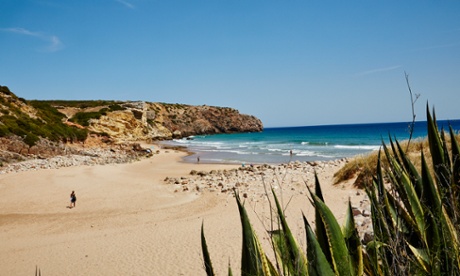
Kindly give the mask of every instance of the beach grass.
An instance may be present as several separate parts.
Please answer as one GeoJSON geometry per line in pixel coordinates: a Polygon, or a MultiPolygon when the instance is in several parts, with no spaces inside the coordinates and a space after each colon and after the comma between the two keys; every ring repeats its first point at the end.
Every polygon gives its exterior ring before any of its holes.
{"type": "MultiPolygon", "coordinates": [[[[339,170],[334,175],[334,184],[337,185],[346,181],[356,178],[354,182],[354,186],[361,189],[365,188],[365,183],[369,183],[372,182],[372,178],[376,173],[377,162],[379,158],[379,151],[375,151],[370,153],[353,157],[339,170]]],[[[427,137],[423,138],[418,138],[409,142],[408,140],[403,141],[400,143],[408,157],[417,169],[421,170],[421,153],[423,153],[427,160],[429,168],[432,168],[431,155],[429,148],[429,142],[427,137]]],[[[388,163],[386,156],[381,156],[381,164],[387,167],[388,163]]],[[[447,147],[450,151],[451,138],[450,136],[446,136],[447,147]]],[[[460,141],[460,134],[455,134],[454,136],[458,143],[460,141]]]]}

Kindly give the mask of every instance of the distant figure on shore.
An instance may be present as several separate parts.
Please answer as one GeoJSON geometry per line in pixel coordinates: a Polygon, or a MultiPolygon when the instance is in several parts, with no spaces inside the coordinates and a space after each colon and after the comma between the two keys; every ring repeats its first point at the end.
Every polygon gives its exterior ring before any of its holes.
{"type": "Polygon", "coordinates": [[[293,153],[292,149],[291,151],[290,149],[290,155],[292,158],[293,153]]]}
{"type": "Polygon", "coordinates": [[[200,162],[200,157],[198,155],[197,160],[198,165],[200,162]]]}
{"type": "Polygon", "coordinates": [[[76,196],[74,191],[72,191],[72,193],[70,195],[70,204],[69,208],[72,208],[76,206],[76,196]]]}

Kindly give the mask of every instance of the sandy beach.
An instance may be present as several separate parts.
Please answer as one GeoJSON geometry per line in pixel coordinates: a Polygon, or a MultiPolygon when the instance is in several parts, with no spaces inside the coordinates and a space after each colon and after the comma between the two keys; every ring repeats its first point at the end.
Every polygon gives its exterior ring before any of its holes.
{"type": "MultiPolygon", "coordinates": [[[[201,225],[204,220],[205,232],[214,267],[218,275],[226,275],[229,262],[235,275],[239,275],[239,267],[241,251],[241,230],[237,206],[232,192],[221,189],[233,183],[246,198],[246,204],[252,223],[265,247],[269,251],[265,229],[269,229],[269,205],[264,193],[263,182],[249,175],[265,175],[265,184],[272,185],[286,207],[287,218],[299,242],[305,247],[302,211],[312,221],[314,216],[314,210],[308,200],[305,184],[314,185],[312,171],[316,170],[319,176],[326,202],[340,220],[343,218],[349,197],[354,206],[359,206],[365,194],[353,188],[347,183],[332,187],[333,175],[344,163],[318,165],[307,170],[301,166],[302,176],[298,176],[283,170],[283,166],[277,167],[277,177],[269,176],[270,172],[258,173],[239,171],[239,165],[211,164],[196,164],[180,162],[185,152],[164,149],[150,158],[130,163],[34,170],[0,175],[0,259],[0,275],[34,275],[36,265],[41,269],[42,275],[205,275],[202,263],[200,236],[201,225]],[[242,179],[226,178],[224,182],[211,188],[202,181],[199,185],[196,179],[204,176],[190,176],[191,170],[202,171],[235,171],[242,179]],[[72,190],[76,192],[77,200],[75,208],[69,209],[69,197],[72,190]],[[175,184],[164,179],[178,179],[175,184]]],[[[220,183],[223,177],[215,176],[215,182],[220,183]]]]}

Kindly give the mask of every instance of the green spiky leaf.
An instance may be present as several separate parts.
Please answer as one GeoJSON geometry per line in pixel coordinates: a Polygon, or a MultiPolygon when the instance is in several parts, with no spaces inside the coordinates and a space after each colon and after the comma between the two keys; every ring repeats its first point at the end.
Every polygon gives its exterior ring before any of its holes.
{"type": "Polygon", "coordinates": [[[278,214],[278,218],[280,222],[282,228],[280,233],[286,248],[288,254],[284,260],[288,262],[287,267],[291,269],[290,274],[297,275],[307,275],[307,261],[306,257],[298,245],[288,225],[282,208],[273,189],[272,191],[276,205],[278,214]]]}
{"type": "Polygon", "coordinates": [[[215,275],[213,269],[210,256],[207,245],[204,233],[204,222],[202,223],[201,232],[201,243],[203,256],[205,269],[207,275],[210,276],[211,276],[215,275]]]}
{"type": "Polygon", "coordinates": [[[345,240],[342,234],[340,227],[331,211],[322,200],[321,200],[315,195],[310,192],[312,198],[314,203],[315,209],[319,212],[321,220],[323,221],[325,228],[325,232],[328,239],[328,242],[331,253],[332,259],[332,265],[336,274],[339,275],[354,275],[354,270],[348,253],[348,249],[345,243],[345,240]]]}
{"type": "Polygon", "coordinates": [[[323,252],[306,218],[303,216],[304,223],[306,231],[307,245],[308,272],[312,276],[323,276],[335,275],[334,271],[332,270],[331,266],[323,252]]]}
{"type": "Polygon", "coordinates": [[[351,263],[352,261],[352,266],[355,270],[355,275],[363,275],[363,256],[362,247],[358,231],[355,224],[352,208],[350,200],[349,199],[347,212],[344,225],[342,231],[349,252],[351,263]]]}

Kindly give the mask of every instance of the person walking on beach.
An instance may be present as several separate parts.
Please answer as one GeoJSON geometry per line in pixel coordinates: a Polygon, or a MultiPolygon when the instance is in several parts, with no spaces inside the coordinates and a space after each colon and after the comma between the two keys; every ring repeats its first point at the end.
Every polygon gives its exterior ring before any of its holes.
{"type": "Polygon", "coordinates": [[[76,206],[76,196],[74,191],[72,191],[72,193],[70,195],[70,204],[69,208],[72,208],[76,206]]]}

